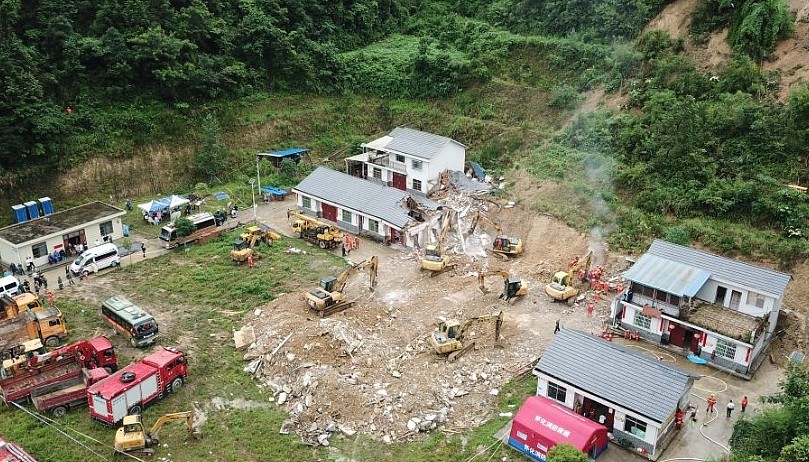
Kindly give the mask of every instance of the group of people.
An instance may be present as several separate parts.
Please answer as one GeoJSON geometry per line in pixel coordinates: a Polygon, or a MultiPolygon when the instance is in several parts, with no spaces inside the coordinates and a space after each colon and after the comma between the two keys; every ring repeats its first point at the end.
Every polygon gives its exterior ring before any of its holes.
{"type": "Polygon", "coordinates": [[[352,236],[345,233],[343,237],[343,241],[341,244],[341,248],[342,256],[344,257],[350,254],[351,250],[357,249],[359,246],[359,236],[352,236]]]}
{"type": "MultiPolygon", "coordinates": [[[[716,411],[715,407],[717,403],[717,399],[715,394],[711,393],[707,400],[707,404],[706,413],[712,413],[716,411]]],[[[730,399],[726,406],[726,417],[731,418],[733,410],[735,409],[735,405],[732,399],[730,399]]],[[[741,402],[741,412],[745,413],[747,407],[749,402],[747,396],[744,396],[741,402]]],[[[696,416],[692,413],[692,419],[696,416]]]]}

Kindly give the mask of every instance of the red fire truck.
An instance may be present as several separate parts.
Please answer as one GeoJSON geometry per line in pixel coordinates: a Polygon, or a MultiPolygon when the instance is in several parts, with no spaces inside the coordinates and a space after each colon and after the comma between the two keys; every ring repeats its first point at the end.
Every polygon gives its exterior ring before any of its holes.
{"type": "Polygon", "coordinates": [[[87,398],[91,417],[107,425],[114,426],[128,414],[140,414],[145,406],[169,393],[176,392],[183,384],[187,377],[187,359],[183,352],[175,348],[163,347],[142,359],[125,367],[102,381],[92,385],[87,390],[87,398]]]}
{"type": "Polygon", "coordinates": [[[4,361],[0,370],[0,397],[7,403],[12,402],[27,401],[30,397],[31,390],[47,385],[72,379],[81,375],[82,368],[92,369],[100,367],[110,372],[117,370],[117,359],[113,346],[106,337],[100,337],[90,340],[83,340],[47,353],[42,353],[41,343],[37,340],[26,342],[26,351],[18,356],[4,361]],[[35,342],[39,348],[27,344],[35,342]]]}

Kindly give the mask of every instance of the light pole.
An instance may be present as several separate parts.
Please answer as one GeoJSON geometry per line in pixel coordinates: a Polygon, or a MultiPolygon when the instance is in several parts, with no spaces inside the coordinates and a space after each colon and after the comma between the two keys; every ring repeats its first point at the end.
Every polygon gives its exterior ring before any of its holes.
{"type": "Polygon", "coordinates": [[[255,179],[250,177],[249,182],[251,186],[252,202],[254,221],[257,221],[257,206],[255,200],[255,194],[254,189],[255,179]]]}

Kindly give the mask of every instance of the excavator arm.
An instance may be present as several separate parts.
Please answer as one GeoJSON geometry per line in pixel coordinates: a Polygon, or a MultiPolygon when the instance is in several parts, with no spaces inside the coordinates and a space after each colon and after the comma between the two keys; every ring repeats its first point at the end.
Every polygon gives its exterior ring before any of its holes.
{"type": "Polygon", "coordinates": [[[349,267],[338,276],[335,286],[337,292],[343,292],[349,279],[359,271],[365,268],[369,268],[370,281],[370,285],[372,288],[376,285],[376,281],[378,266],[378,256],[372,256],[371,258],[349,267]]]}
{"type": "Polygon", "coordinates": [[[197,432],[193,424],[194,416],[194,411],[186,411],[184,412],[172,413],[163,415],[154,423],[149,432],[149,434],[152,438],[156,438],[159,432],[165,424],[179,420],[186,420],[188,430],[190,434],[196,434],[197,432]]]}
{"type": "Polygon", "coordinates": [[[589,270],[593,254],[593,250],[590,250],[585,257],[580,259],[575,263],[571,265],[568,271],[567,284],[572,286],[577,270],[584,268],[585,273],[589,270]]]}
{"type": "Polygon", "coordinates": [[[476,228],[480,220],[482,220],[490,224],[496,231],[498,235],[503,235],[504,233],[503,227],[501,225],[479,211],[475,211],[472,216],[472,221],[469,229],[467,234],[472,234],[476,228]]]}
{"type": "Polygon", "coordinates": [[[498,271],[478,272],[478,283],[480,291],[484,294],[488,292],[485,286],[485,278],[489,276],[501,276],[507,280],[509,277],[509,272],[501,270],[496,270],[498,271]]]}
{"type": "Polygon", "coordinates": [[[504,314],[502,310],[497,314],[487,315],[470,318],[460,328],[455,338],[462,343],[466,331],[472,326],[480,323],[491,322],[495,322],[495,340],[499,340],[500,336],[500,331],[504,318],[504,314]]]}

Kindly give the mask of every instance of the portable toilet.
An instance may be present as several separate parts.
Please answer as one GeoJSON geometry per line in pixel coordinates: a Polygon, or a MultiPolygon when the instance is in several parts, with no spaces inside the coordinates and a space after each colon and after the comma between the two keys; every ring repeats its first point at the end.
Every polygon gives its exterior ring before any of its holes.
{"type": "Polygon", "coordinates": [[[41,205],[42,211],[44,216],[50,215],[54,213],[54,208],[52,200],[50,197],[43,197],[38,200],[41,205]]]}
{"type": "Polygon", "coordinates": [[[29,219],[32,220],[39,218],[40,214],[37,202],[33,201],[29,201],[24,203],[27,210],[29,219]]]}
{"type": "Polygon", "coordinates": [[[12,206],[12,214],[14,223],[20,223],[24,222],[28,220],[27,216],[27,212],[25,206],[21,204],[17,204],[12,206]]]}

